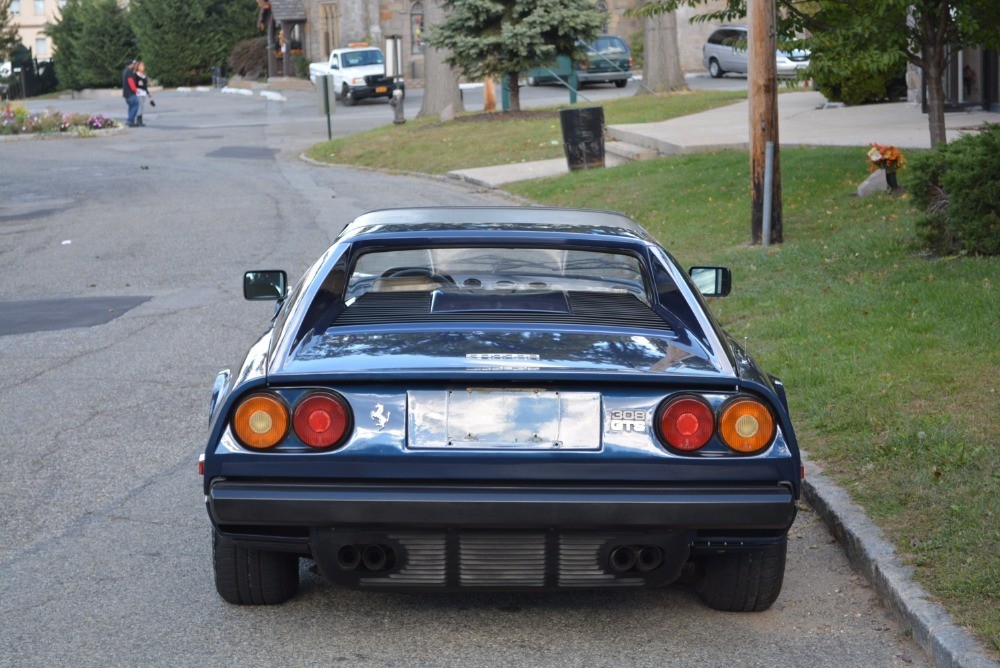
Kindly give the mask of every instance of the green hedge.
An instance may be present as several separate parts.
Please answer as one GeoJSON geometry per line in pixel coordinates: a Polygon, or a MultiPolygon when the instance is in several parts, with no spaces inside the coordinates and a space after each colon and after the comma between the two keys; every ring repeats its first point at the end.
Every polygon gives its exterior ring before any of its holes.
{"type": "Polygon", "coordinates": [[[980,133],[970,134],[928,153],[916,156],[911,162],[912,176],[910,180],[912,194],[925,213],[917,225],[926,248],[939,254],[960,253],[982,255],[1000,255],[1000,125],[987,124],[980,133]]]}

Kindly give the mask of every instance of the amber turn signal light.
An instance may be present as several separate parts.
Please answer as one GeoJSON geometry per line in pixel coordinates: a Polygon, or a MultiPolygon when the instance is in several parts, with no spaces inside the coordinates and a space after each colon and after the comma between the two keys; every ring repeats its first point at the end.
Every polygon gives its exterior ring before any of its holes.
{"type": "Polygon", "coordinates": [[[268,449],[278,444],[288,432],[289,418],[288,410],[283,401],[270,394],[254,394],[243,400],[236,409],[232,422],[232,427],[240,443],[252,449],[268,449]]]}
{"type": "Polygon", "coordinates": [[[758,400],[740,397],[727,404],[722,410],[719,422],[719,434],[726,445],[737,452],[752,453],[761,450],[770,444],[775,434],[775,422],[770,410],[758,400]]]}

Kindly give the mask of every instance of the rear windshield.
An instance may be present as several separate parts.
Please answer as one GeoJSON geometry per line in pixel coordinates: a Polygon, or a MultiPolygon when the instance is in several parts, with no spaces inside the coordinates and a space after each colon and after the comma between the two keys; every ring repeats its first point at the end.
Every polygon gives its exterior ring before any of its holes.
{"type": "Polygon", "coordinates": [[[350,301],[370,292],[428,292],[436,290],[484,293],[537,292],[583,292],[632,294],[648,304],[643,266],[637,258],[627,254],[559,248],[427,248],[368,252],[358,258],[348,281],[346,299],[350,301]]]}
{"type": "Polygon", "coordinates": [[[602,55],[611,55],[628,53],[628,47],[622,39],[616,36],[605,36],[597,39],[589,45],[590,50],[602,55]]]}

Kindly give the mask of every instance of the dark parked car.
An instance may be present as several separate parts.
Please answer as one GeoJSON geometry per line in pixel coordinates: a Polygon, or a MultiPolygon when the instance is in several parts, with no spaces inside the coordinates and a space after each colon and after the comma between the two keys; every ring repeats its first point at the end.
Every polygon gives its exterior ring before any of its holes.
{"type": "Polygon", "coordinates": [[[800,491],[801,465],[783,388],[717,325],[703,297],[728,294],[731,274],[725,267],[682,268],[646,231],[624,215],[597,211],[512,207],[399,209],[370,212],[356,219],[290,290],[281,271],[251,271],[244,278],[245,297],[279,301],[273,318],[236,373],[221,372],[212,393],[210,435],[201,468],[214,537],[214,567],[217,592],[232,604],[275,604],[291,598],[297,591],[300,559],[312,559],[323,576],[340,585],[369,590],[519,590],[628,588],[667,585],[692,563],[699,595],[712,608],[737,611],[766,610],[781,592],[788,533],[800,491]]]}
{"type": "MultiPolygon", "coordinates": [[[[576,74],[580,86],[591,83],[611,83],[620,88],[625,87],[632,76],[632,56],[629,48],[623,39],[614,35],[602,35],[586,46],[587,58],[576,64],[576,74]]],[[[570,58],[561,55],[555,63],[531,69],[526,76],[527,83],[532,86],[559,83],[567,84],[571,66],[570,58]]]]}

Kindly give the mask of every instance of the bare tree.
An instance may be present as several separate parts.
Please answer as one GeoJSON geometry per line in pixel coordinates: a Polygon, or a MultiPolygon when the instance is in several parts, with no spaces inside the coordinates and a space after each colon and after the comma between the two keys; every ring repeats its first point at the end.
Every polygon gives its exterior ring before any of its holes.
{"type": "Polygon", "coordinates": [[[637,94],[670,92],[688,89],[680,64],[679,49],[677,35],[677,20],[675,11],[654,14],[647,14],[644,19],[644,49],[643,86],[639,87],[637,94]]]}
{"type": "MultiPolygon", "coordinates": [[[[439,49],[429,45],[425,46],[424,63],[424,76],[425,82],[423,102],[417,117],[438,116],[451,105],[454,114],[464,110],[459,83],[459,73],[445,61],[451,53],[449,49],[439,49]]],[[[438,0],[425,0],[424,6],[425,18],[425,25],[429,27],[436,25],[444,20],[445,12],[438,0]]]]}

